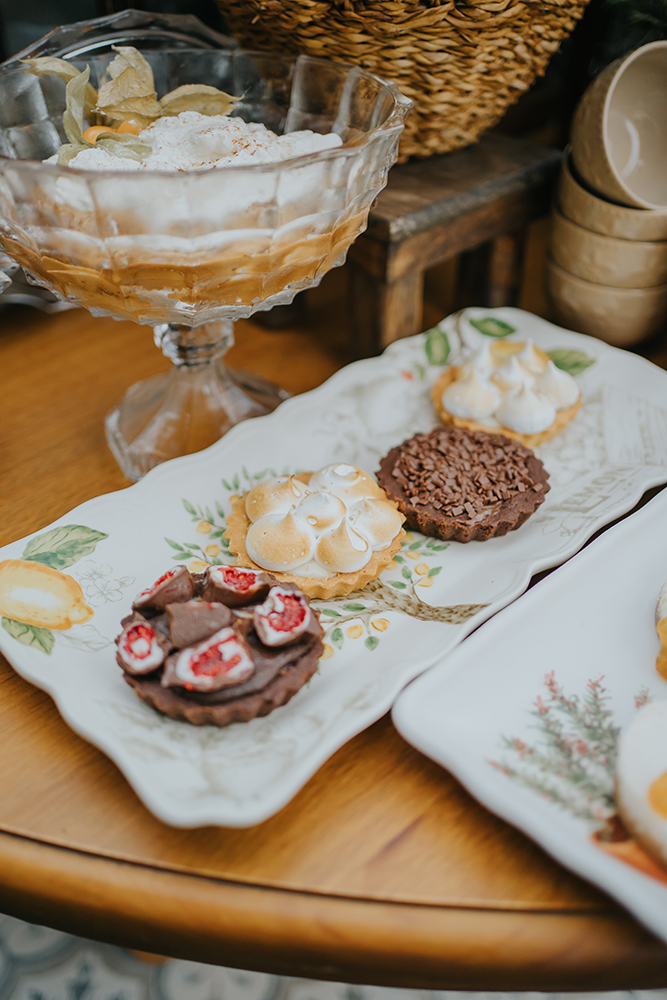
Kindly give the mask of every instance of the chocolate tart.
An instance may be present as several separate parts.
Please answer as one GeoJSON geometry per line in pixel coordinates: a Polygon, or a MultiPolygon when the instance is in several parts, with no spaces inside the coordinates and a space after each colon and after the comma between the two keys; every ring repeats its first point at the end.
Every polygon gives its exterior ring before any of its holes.
{"type": "Polygon", "coordinates": [[[425,534],[442,539],[466,542],[500,536],[521,526],[543,501],[550,487],[544,466],[529,448],[503,434],[443,427],[426,434],[418,434],[392,450],[381,460],[378,482],[405,516],[407,525],[425,534]]]}
{"type": "Polygon", "coordinates": [[[213,725],[221,727],[266,715],[289,701],[316,672],[323,650],[323,632],[317,614],[297,587],[278,581],[268,574],[260,573],[262,585],[240,595],[238,591],[228,594],[211,579],[211,572],[219,572],[220,567],[210,567],[205,573],[192,575],[183,567],[179,567],[177,581],[159,582],[141,594],[133,613],[122,620],[123,631],[117,639],[117,661],[122,668],[125,681],[145,703],[173,719],[197,725],[213,725]],[[190,685],[175,682],[175,665],[182,653],[195,656],[198,650],[221,635],[224,630],[252,659],[253,672],[236,683],[228,681],[219,689],[197,690],[190,685]],[[268,645],[262,641],[255,625],[256,615],[264,606],[263,599],[277,591],[297,596],[309,614],[292,640],[280,645],[268,645]],[[137,625],[142,629],[141,637],[152,633],[164,659],[155,669],[146,669],[132,662],[132,656],[122,649],[123,638],[137,625]],[[166,585],[174,592],[176,582],[179,594],[175,600],[165,606],[163,596],[166,585]],[[218,601],[209,601],[213,590],[218,601]]]}

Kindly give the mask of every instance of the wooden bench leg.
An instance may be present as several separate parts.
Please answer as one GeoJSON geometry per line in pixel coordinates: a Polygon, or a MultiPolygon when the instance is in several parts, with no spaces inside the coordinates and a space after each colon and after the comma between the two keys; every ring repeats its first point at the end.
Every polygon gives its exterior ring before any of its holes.
{"type": "Polygon", "coordinates": [[[348,287],[351,340],[350,346],[353,356],[359,358],[377,355],[389,344],[398,339],[420,332],[422,328],[424,272],[417,269],[390,283],[371,275],[353,259],[348,258],[347,266],[349,283],[348,287]]]}
{"type": "Polygon", "coordinates": [[[500,236],[471,251],[460,254],[458,308],[472,305],[494,307],[517,304],[520,289],[525,231],[500,236]]]}

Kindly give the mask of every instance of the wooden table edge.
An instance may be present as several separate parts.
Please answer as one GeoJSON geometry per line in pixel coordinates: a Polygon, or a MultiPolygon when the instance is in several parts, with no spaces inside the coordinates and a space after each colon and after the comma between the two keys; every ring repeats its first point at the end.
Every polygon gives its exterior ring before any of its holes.
{"type": "Polygon", "coordinates": [[[87,937],[170,956],[285,975],[431,989],[568,990],[660,988],[667,985],[667,949],[626,914],[487,910],[361,899],[242,884],[104,857],[0,832],[0,911],[87,937]],[[601,936],[604,940],[606,966],[600,969],[601,936]]]}

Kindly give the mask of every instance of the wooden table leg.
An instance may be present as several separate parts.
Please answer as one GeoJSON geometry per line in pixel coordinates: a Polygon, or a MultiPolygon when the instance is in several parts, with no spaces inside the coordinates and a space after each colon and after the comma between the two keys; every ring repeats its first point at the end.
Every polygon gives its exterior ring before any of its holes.
{"type": "Polygon", "coordinates": [[[355,260],[349,258],[347,265],[349,283],[348,287],[351,336],[351,351],[355,357],[369,357],[380,353],[389,344],[398,339],[420,332],[422,324],[424,275],[422,270],[416,269],[390,283],[370,274],[355,260]]]}

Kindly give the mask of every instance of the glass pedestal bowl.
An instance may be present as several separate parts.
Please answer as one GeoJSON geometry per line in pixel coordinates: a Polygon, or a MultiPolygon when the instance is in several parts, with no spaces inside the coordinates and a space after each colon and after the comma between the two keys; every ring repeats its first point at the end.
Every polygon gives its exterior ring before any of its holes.
{"type": "Polygon", "coordinates": [[[392,84],[362,70],[317,59],[244,51],[190,17],[127,12],[59,29],[0,67],[0,249],[23,267],[30,281],[88,309],[95,316],[111,316],[153,326],[155,341],[175,364],[171,373],[133,386],[107,420],[107,441],[127,477],[136,480],[161,461],[208,446],[240,420],[269,411],[282,397],[259,379],[230,373],[221,358],[233,341],[233,320],[292,301],[298,291],[316,285],[329,269],[342,263],[349,245],[365,227],[369,209],[396,158],[400,132],[411,105],[392,84]],[[152,66],[158,96],[186,83],[205,83],[242,98],[232,112],[247,121],[261,122],[278,134],[304,129],[341,135],[343,146],[271,164],[249,164],[185,172],[85,171],[43,163],[65,140],[62,124],[65,85],[58,77],[27,74],[19,58],[58,54],[80,69],[90,66],[92,84],[96,87],[114,54],[112,44],[138,47],[152,66]]]}

